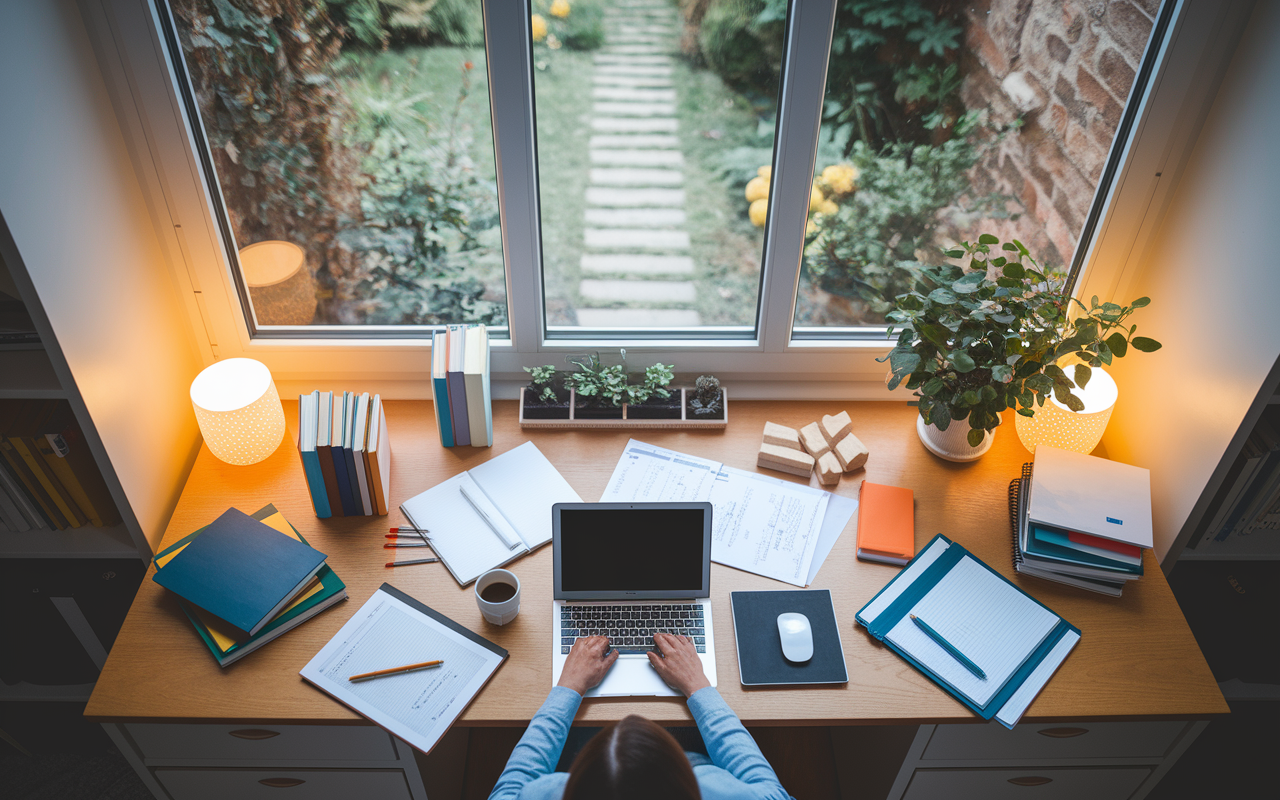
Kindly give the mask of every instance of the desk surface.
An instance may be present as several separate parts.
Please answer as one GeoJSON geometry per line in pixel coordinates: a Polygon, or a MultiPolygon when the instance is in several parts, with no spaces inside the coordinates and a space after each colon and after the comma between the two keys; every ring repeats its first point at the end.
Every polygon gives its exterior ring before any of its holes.
{"type": "MultiPolygon", "coordinates": [[[[1153,555],[1147,554],[1145,577],[1114,598],[1012,574],[1006,486],[1029,457],[1009,425],[1002,426],[990,451],[974,464],[949,464],[929,454],[914,435],[915,408],[888,402],[734,402],[728,430],[521,431],[512,401],[494,402],[494,448],[441,448],[429,402],[391,401],[386,404],[392,454],[392,499],[396,505],[435,484],[532,439],[586,501],[598,500],[629,437],[752,470],[765,420],[798,427],[846,408],[871,455],[865,469],[845,476],[834,491],[855,498],[862,479],[911,488],[916,496],[916,546],[942,531],[1081,629],[1082,641],[1026,713],[1027,720],[1153,717],[1187,718],[1229,711],[1153,555]]],[[[362,718],[303,681],[297,672],[385,580],[509,650],[511,657],[463,715],[460,724],[522,726],[531,718],[551,688],[551,547],[545,547],[511,564],[523,583],[522,612],[513,623],[499,628],[483,621],[470,588],[461,589],[440,563],[388,571],[383,533],[403,516],[318,519],[313,514],[296,446],[296,403],[285,403],[291,431],[275,455],[254,467],[227,466],[203,447],[164,537],[164,546],[210,521],[232,504],[248,513],[273,502],[328,560],[347,585],[350,598],[225,669],[218,668],[171,595],[150,580],[149,571],[96,685],[85,716],[100,721],[356,724],[362,718]]],[[[855,560],[855,516],[810,587],[831,589],[850,677],[849,684],[822,688],[746,689],[740,686],[728,592],[794,587],[716,564],[711,567],[720,693],[748,724],[904,724],[978,721],[971,712],[866,633],[853,616],[895,573],[897,568],[855,560]]],[[[684,703],[674,699],[603,699],[584,702],[578,721],[599,723],[637,712],[660,722],[689,720],[684,703]]]]}

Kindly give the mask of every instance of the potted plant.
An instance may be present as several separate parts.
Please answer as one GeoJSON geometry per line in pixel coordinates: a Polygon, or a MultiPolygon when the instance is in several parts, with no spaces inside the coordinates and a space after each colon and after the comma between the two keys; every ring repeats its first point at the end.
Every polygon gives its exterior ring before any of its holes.
{"type": "Polygon", "coordinates": [[[1149,304],[1149,298],[1139,298],[1126,307],[1093,298],[1088,306],[1064,293],[1064,278],[1047,276],[1020,241],[1001,243],[997,237],[984,233],[974,245],[967,242],[944,253],[951,258],[968,258],[968,265],[920,266],[920,278],[913,291],[897,296],[895,309],[888,314],[890,337],[898,328],[897,343],[885,358],[890,364],[889,389],[904,383],[919,399],[918,433],[928,449],[945,458],[959,461],[975,459],[989,448],[1002,411],[1010,407],[1028,418],[1051,396],[1073,411],[1083,410],[1083,403],[1071,391],[1087,384],[1094,370],[1126,355],[1130,348],[1148,353],[1161,348],[1159,341],[1135,335],[1137,327],[1125,323],[1134,311],[1149,304]],[[969,425],[952,427],[952,423],[967,420],[969,425]]]}
{"type": "Polygon", "coordinates": [[[553,365],[523,368],[531,375],[530,385],[522,393],[523,417],[529,419],[570,419],[570,390],[564,386],[563,378],[553,365]]]}
{"type": "MultiPolygon", "coordinates": [[[[603,366],[597,353],[569,357],[568,361],[579,368],[565,377],[565,384],[575,391],[574,419],[623,419],[623,404],[628,396],[625,366],[621,365],[603,366]]],[[[625,351],[621,354],[625,360],[625,351]]]]}
{"type": "Polygon", "coordinates": [[[641,383],[627,386],[628,403],[626,415],[628,419],[681,419],[680,394],[670,391],[669,386],[674,377],[673,366],[656,363],[646,369],[641,383]]]}
{"type": "Polygon", "coordinates": [[[725,400],[723,390],[718,379],[710,375],[701,375],[695,382],[694,392],[688,394],[687,405],[690,419],[705,420],[725,419],[725,400]]]}

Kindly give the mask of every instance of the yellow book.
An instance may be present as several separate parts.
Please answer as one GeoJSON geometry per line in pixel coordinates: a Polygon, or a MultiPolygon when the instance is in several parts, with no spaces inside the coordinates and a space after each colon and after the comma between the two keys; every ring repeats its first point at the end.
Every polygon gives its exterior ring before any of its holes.
{"type": "Polygon", "coordinates": [[[70,498],[93,526],[103,527],[105,523],[66,460],[57,454],[47,438],[42,436],[32,439],[37,450],[66,490],[70,498]]]}
{"type": "Polygon", "coordinates": [[[43,459],[38,454],[31,451],[22,437],[10,436],[9,441],[11,445],[23,460],[48,495],[70,527],[78,528],[86,521],[77,508],[73,511],[67,499],[63,495],[60,484],[55,484],[52,478],[52,474],[43,463],[43,459]]]}

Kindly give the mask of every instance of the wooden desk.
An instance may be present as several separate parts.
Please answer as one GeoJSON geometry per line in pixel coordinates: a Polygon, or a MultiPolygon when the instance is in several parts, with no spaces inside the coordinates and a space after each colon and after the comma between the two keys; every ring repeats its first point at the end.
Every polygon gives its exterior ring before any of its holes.
{"type": "MultiPolygon", "coordinates": [[[[992,449],[978,462],[962,465],[942,461],[926,452],[914,433],[915,408],[888,402],[736,402],[726,431],[521,431],[513,402],[495,402],[495,447],[442,449],[429,402],[391,401],[386,404],[392,452],[392,499],[396,504],[472,466],[532,439],[586,501],[598,500],[629,437],[752,470],[765,420],[798,427],[845,408],[871,456],[864,470],[845,476],[834,492],[855,497],[862,479],[911,488],[915,492],[917,547],[942,531],[1081,629],[1082,641],[1029,709],[1023,722],[1059,720],[1200,719],[1229,711],[1157,564],[1148,554],[1145,576],[1117,599],[1012,574],[1006,488],[1028,457],[1009,424],[1001,428],[992,449]]],[[[255,467],[227,466],[202,449],[164,538],[164,546],[207,523],[231,505],[249,513],[271,502],[320,550],[348,587],[349,599],[224,670],[210,657],[171,595],[145,580],[98,681],[85,716],[103,722],[274,724],[362,724],[363,719],[301,680],[297,672],[384,580],[510,650],[511,658],[459,720],[463,726],[524,726],[544,699],[551,685],[551,551],[546,547],[510,565],[523,581],[522,614],[505,628],[484,623],[469,588],[460,588],[441,564],[386,570],[383,533],[402,516],[317,519],[311,507],[296,447],[296,403],[285,403],[291,432],[275,455],[255,467]]],[[[739,680],[729,601],[730,590],[786,588],[777,582],[719,565],[711,567],[720,693],[748,725],[860,725],[976,722],[974,715],[857,626],[853,614],[895,574],[895,568],[855,560],[855,526],[851,521],[812,585],[832,591],[850,678],[848,685],[805,689],[743,689],[739,680]]],[[[578,721],[599,724],[634,712],[664,723],[690,720],[685,704],[674,698],[636,701],[603,699],[584,702],[578,721]]]]}

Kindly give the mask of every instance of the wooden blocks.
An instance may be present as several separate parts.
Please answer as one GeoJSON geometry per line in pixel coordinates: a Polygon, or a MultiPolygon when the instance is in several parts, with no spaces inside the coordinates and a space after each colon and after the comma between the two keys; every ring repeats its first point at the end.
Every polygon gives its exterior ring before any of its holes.
{"type": "Polygon", "coordinates": [[[762,443],[757,460],[757,466],[778,470],[802,477],[808,477],[814,467],[814,459],[809,455],[799,450],[766,443],[762,443]]]}
{"type": "Polygon", "coordinates": [[[819,426],[821,432],[828,444],[833,447],[838,442],[850,433],[852,425],[850,417],[846,410],[834,416],[823,416],[819,426]]]}
{"type": "Polygon", "coordinates": [[[833,452],[844,472],[848,472],[863,466],[869,457],[869,451],[857,437],[849,433],[835,445],[833,452]]]}
{"type": "Polygon", "coordinates": [[[842,470],[841,464],[833,452],[826,452],[818,459],[816,464],[818,477],[821,484],[826,485],[833,485],[839,482],[842,470]]]}
{"type": "Polygon", "coordinates": [[[831,449],[821,430],[819,423],[814,422],[800,429],[799,434],[800,442],[805,450],[815,459],[831,449]]]}
{"type": "Polygon", "coordinates": [[[798,432],[794,429],[789,427],[766,421],[764,429],[763,443],[794,450],[802,450],[798,432]]]}

